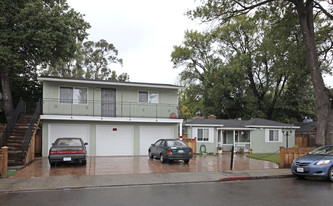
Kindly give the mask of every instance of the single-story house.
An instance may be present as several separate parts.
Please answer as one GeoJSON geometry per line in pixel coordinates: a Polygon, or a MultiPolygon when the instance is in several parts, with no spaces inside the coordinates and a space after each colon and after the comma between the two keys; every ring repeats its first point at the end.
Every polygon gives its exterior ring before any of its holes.
{"type": "Polygon", "coordinates": [[[49,149],[54,141],[60,137],[81,137],[83,141],[88,143],[87,149],[90,156],[118,156],[147,155],[149,146],[161,138],[178,138],[182,131],[182,126],[183,120],[178,118],[178,91],[181,87],[176,85],[147,83],[124,82],[100,80],[76,79],[49,77],[39,77],[38,80],[42,82],[43,86],[42,115],[41,114],[42,128],[42,156],[47,158],[49,149]]]}
{"type": "Polygon", "coordinates": [[[248,120],[237,120],[215,119],[206,119],[198,118],[185,121],[184,124],[183,132],[186,133],[189,139],[195,139],[196,143],[197,153],[203,152],[204,149],[208,153],[216,153],[218,147],[222,147],[222,151],[231,151],[233,145],[236,150],[243,148],[245,153],[251,149],[254,153],[273,153],[278,151],[281,146],[286,147],[292,147],[295,143],[295,129],[300,128],[297,126],[259,118],[255,118],[248,120]]]}

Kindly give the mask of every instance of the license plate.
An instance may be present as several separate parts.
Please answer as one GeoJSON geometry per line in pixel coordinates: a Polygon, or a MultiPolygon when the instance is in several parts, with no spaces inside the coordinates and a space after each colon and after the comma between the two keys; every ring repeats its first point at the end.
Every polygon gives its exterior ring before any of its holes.
{"type": "Polygon", "coordinates": [[[178,153],[184,153],[184,150],[178,150],[178,153]]]}
{"type": "Polygon", "coordinates": [[[304,168],[297,168],[297,172],[302,173],[304,172],[304,168]]]}
{"type": "Polygon", "coordinates": [[[65,157],[64,156],[63,161],[71,161],[71,157],[65,157]]]}

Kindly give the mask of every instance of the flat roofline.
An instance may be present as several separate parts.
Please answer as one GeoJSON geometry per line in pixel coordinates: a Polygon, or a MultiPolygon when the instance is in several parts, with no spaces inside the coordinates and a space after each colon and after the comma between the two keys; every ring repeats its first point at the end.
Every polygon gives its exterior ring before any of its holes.
{"type": "Polygon", "coordinates": [[[63,78],[53,77],[37,77],[37,81],[38,80],[42,82],[44,81],[55,82],[60,82],[77,83],[105,85],[120,86],[139,87],[155,88],[172,89],[180,89],[184,88],[182,86],[167,84],[148,83],[134,82],[126,82],[112,81],[102,80],[82,79],[63,78]]]}

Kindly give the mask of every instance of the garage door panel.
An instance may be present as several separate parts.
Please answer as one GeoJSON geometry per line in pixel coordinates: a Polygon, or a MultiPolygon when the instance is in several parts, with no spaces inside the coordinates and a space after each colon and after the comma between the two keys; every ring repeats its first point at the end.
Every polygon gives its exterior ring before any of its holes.
{"type": "Polygon", "coordinates": [[[97,125],[96,130],[96,155],[99,156],[122,156],[133,155],[133,126],[126,126],[106,125],[97,125]]]}
{"type": "Polygon", "coordinates": [[[148,150],[151,144],[155,143],[158,139],[166,138],[175,139],[174,126],[141,126],[140,129],[140,155],[146,155],[148,154],[148,150]]]}
{"type": "Polygon", "coordinates": [[[89,145],[90,133],[90,129],[89,125],[63,124],[49,124],[48,144],[48,151],[57,138],[66,137],[78,137],[82,139],[83,141],[88,143],[87,150],[88,155],[89,153],[89,145]]]}

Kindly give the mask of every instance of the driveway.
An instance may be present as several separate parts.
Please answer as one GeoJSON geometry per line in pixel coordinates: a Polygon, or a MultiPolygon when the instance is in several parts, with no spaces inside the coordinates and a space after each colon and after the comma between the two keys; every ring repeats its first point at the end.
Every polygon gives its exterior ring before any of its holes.
{"type": "MultiPolygon", "coordinates": [[[[124,174],[155,173],[170,173],[193,172],[207,172],[226,171],[230,170],[230,153],[223,153],[223,155],[195,155],[188,164],[185,164],[181,161],[176,161],[169,163],[161,164],[158,159],[150,159],[146,156],[114,157],[97,157],[93,156],[87,158],[87,164],[83,166],[83,165],[74,164],[70,165],[64,164],[50,168],[47,158],[38,158],[29,165],[15,173],[11,178],[36,177],[59,176],[74,176],[97,175],[124,174]]],[[[277,164],[270,162],[252,159],[248,158],[244,155],[235,155],[233,170],[257,170],[278,168],[277,164]]]]}

